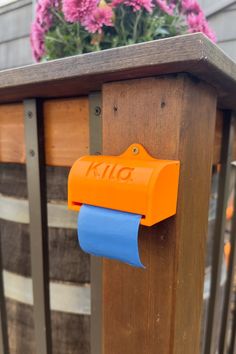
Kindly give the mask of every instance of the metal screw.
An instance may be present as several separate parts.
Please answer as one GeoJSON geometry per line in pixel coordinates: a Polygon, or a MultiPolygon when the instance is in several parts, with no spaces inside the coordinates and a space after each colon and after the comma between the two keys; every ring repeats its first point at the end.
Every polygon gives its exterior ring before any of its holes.
{"type": "Polygon", "coordinates": [[[28,118],[32,118],[33,116],[33,115],[32,111],[28,111],[27,114],[28,118]]]}
{"type": "Polygon", "coordinates": [[[133,147],[132,148],[132,152],[135,156],[136,155],[139,153],[139,148],[135,146],[133,147]]]}
{"type": "Polygon", "coordinates": [[[101,107],[100,106],[96,106],[95,109],[95,114],[96,116],[100,116],[101,114],[101,107]]]}
{"type": "Polygon", "coordinates": [[[30,156],[33,157],[35,156],[35,152],[32,148],[29,152],[30,156]]]}
{"type": "Polygon", "coordinates": [[[166,104],[163,100],[161,103],[161,108],[164,108],[166,104]]]}

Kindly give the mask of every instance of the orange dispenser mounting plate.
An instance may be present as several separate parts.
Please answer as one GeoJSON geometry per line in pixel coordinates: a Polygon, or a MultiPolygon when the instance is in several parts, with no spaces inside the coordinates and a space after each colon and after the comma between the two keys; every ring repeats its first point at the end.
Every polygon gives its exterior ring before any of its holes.
{"type": "Polygon", "coordinates": [[[68,183],[68,205],[71,210],[79,211],[82,204],[86,204],[142,215],[141,224],[150,226],[167,218],[174,215],[176,212],[179,172],[180,165],[179,161],[165,160],[159,160],[150,156],[141,144],[132,144],[124,153],[118,156],[84,156],[77,160],[73,165],[70,171],[68,183]]]}

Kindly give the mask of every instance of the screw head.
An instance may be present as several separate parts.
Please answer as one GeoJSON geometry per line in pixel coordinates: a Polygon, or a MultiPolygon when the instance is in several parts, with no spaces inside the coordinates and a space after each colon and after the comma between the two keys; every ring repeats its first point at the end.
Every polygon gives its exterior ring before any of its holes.
{"type": "Polygon", "coordinates": [[[133,147],[132,148],[132,152],[135,156],[136,155],[139,153],[139,148],[135,146],[133,147]]]}
{"type": "Polygon", "coordinates": [[[33,157],[35,156],[35,152],[32,148],[29,152],[30,156],[33,157]]]}
{"type": "Polygon", "coordinates": [[[27,114],[28,118],[32,118],[33,116],[33,115],[32,111],[28,111],[27,114]]]}
{"type": "Polygon", "coordinates": [[[101,107],[100,106],[96,106],[95,109],[95,114],[96,116],[100,116],[101,114],[101,107]]]}

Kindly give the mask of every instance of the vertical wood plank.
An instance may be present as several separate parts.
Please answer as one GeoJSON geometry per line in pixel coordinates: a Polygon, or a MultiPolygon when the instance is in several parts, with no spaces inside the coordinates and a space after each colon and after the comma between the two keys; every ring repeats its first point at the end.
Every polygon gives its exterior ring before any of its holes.
{"type": "Polygon", "coordinates": [[[199,354],[200,325],[203,294],[204,264],[209,199],[216,109],[216,96],[209,86],[200,82],[194,81],[187,76],[182,75],[171,77],[153,78],[106,84],[103,87],[103,154],[119,154],[133,142],[142,143],[151,155],[161,159],[176,159],[181,161],[181,168],[177,215],[150,228],[140,227],[139,244],[143,261],[147,270],[138,269],[110,260],[103,260],[103,354],[118,354],[122,353],[137,354],[181,354],[199,354]]]}

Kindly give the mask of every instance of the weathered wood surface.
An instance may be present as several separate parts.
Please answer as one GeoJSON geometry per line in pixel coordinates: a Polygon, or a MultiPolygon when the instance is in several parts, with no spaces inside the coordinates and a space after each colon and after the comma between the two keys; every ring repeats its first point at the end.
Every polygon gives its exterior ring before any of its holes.
{"type": "Polygon", "coordinates": [[[216,95],[208,86],[183,76],[169,78],[147,79],[107,84],[103,88],[103,119],[104,123],[103,154],[120,154],[131,143],[135,141],[142,143],[153,156],[165,159],[180,159],[181,169],[177,215],[151,228],[141,227],[139,237],[142,258],[147,270],[133,268],[115,261],[103,260],[103,333],[102,354],[118,354],[122,353],[137,354],[156,354],[158,347],[158,352],[168,354],[199,354],[201,316],[204,273],[204,264],[212,161],[215,119],[216,95]]]}
{"type": "Polygon", "coordinates": [[[104,51],[75,56],[46,63],[38,64],[6,71],[0,72],[0,102],[13,101],[18,101],[24,98],[37,97],[54,97],[84,94],[101,89],[102,84],[107,82],[149,76],[153,76],[171,73],[187,72],[202,80],[211,84],[218,90],[219,104],[225,108],[236,108],[235,96],[236,84],[236,64],[231,60],[205,36],[199,33],[181,36],[104,51]]]}
{"type": "MultiPolygon", "coordinates": [[[[89,256],[80,250],[78,245],[76,228],[68,229],[56,227],[49,227],[50,280],[53,280],[85,283],[90,281],[89,256]]],[[[0,220],[3,254],[3,266],[6,270],[27,276],[31,276],[30,262],[29,235],[29,226],[24,223],[14,222],[1,219],[0,214],[0,220]]],[[[0,164],[0,194],[10,195],[19,200],[27,198],[27,190],[25,169],[25,165],[0,164]]],[[[47,167],[47,195],[49,201],[58,204],[67,199],[67,188],[68,168],[57,168],[47,167]]]]}
{"type": "MultiPolygon", "coordinates": [[[[216,119],[215,131],[214,146],[213,158],[213,162],[215,165],[221,162],[221,151],[222,143],[223,125],[223,112],[219,110],[217,110],[216,119]]],[[[236,157],[236,141],[235,143],[235,159],[236,157]]]]}
{"type": "MultiPolygon", "coordinates": [[[[52,311],[51,314],[52,328],[53,354],[63,354],[67,353],[74,354],[89,354],[89,337],[90,317],[81,315],[81,316],[60,312],[52,311]]],[[[10,354],[35,354],[34,333],[33,307],[7,298],[8,330],[11,347],[10,354]]]]}
{"type": "MultiPolygon", "coordinates": [[[[88,154],[89,136],[89,124],[88,99],[84,97],[82,98],[52,100],[48,100],[44,102],[45,144],[46,162],[49,165],[64,166],[71,166],[78,157],[83,155],[88,154]]],[[[0,162],[14,162],[25,163],[25,148],[23,118],[24,118],[23,105],[19,104],[14,104],[0,105],[0,162]]]]}

